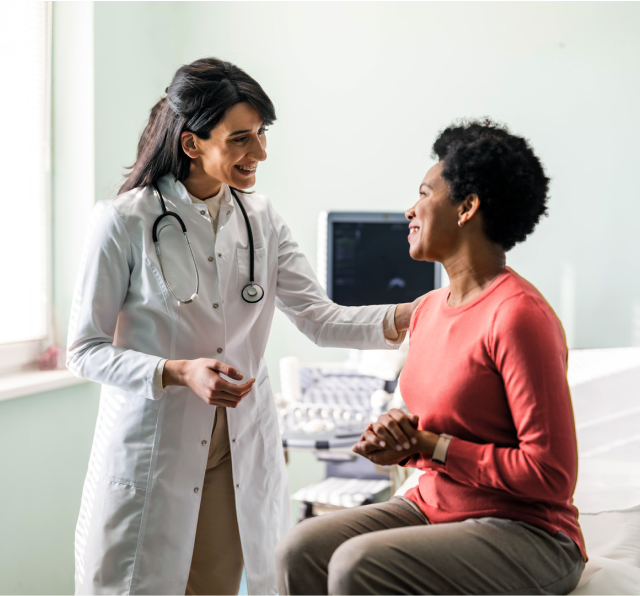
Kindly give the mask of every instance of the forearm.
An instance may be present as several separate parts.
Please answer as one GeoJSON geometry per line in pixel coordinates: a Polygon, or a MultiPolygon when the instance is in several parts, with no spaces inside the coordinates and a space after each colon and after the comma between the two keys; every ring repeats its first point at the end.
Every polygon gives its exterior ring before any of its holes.
{"type": "Polygon", "coordinates": [[[519,497],[533,499],[563,501],[570,497],[575,481],[575,459],[567,457],[568,451],[559,446],[544,453],[533,450],[529,451],[519,447],[509,448],[488,444],[482,445],[454,438],[450,444],[446,465],[442,467],[450,476],[459,482],[475,487],[500,489],[519,497]]]}
{"type": "Polygon", "coordinates": [[[167,360],[164,365],[164,368],[162,374],[162,381],[163,387],[172,386],[186,386],[187,382],[188,360],[167,360]]]}

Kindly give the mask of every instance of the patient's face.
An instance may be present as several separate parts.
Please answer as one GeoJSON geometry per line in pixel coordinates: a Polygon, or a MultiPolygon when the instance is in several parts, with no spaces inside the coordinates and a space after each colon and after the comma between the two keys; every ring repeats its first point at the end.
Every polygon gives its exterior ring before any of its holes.
{"type": "Polygon", "coordinates": [[[435,261],[441,262],[452,252],[458,238],[458,209],[450,200],[448,186],[441,174],[444,165],[440,162],[429,169],[420,186],[418,202],[405,213],[406,217],[410,220],[409,249],[411,257],[416,260],[435,261]]]}

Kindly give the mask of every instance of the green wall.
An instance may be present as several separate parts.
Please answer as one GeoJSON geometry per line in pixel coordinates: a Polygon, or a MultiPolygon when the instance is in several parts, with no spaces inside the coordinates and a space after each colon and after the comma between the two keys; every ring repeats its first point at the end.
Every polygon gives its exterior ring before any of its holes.
{"type": "Polygon", "coordinates": [[[71,594],[74,590],[74,533],[97,413],[99,387],[88,383],[41,394],[0,402],[0,586],[0,594],[71,594]]]}

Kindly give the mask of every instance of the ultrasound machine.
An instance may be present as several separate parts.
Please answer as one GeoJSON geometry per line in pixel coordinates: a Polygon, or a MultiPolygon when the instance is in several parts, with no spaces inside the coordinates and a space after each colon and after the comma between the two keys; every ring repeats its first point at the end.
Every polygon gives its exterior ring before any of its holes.
{"type": "MultiPolygon", "coordinates": [[[[400,350],[362,351],[351,350],[346,363],[304,364],[293,358],[283,358],[280,363],[282,393],[277,401],[280,427],[284,449],[312,449],[317,458],[327,463],[327,478],[322,482],[302,489],[291,497],[303,504],[299,517],[303,518],[340,508],[388,499],[393,482],[388,469],[384,469],[353,453],[351,448],[368,425],[389,408],[404,406],[397,387],[399,373],[405,360],[408,347],[406,341],[400,350]]],[[[409,256],[408,223],[403,213],[341,212],[327,212],[320,214],[319,227],[318,275],[330,298],[339,305],[354,306],[411,302],[425,293],[441,286],[442,270],[440,264],[415,261],[409,256]]]]}

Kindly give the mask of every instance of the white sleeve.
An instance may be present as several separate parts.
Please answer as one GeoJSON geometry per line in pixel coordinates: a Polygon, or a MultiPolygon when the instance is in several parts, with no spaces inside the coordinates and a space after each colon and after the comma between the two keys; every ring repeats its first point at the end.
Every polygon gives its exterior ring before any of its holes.
{"type": "Polygon", "coordinates": [[[379,349],[398,348],[400,344],[393,344],[385,340],[384,327],[384,319],[390,305],[383,305],[352,307],[340,306],[331,301],[317,279],[306,257],[299,251],[298,244],[293,240],[290,230],[269,202],[269,213],[273,227],[278,238],[278,261],[276,299],[276,306],[312,341],[322,347],[336,347],[362,349],[379,349]]]}
{"type": "Polygon", "coordinates": [[[395,316],[397,305],[391,305],[387,311],[383,323],[383,327],[385,339],[391,344],[402,344],[406,336],[407,331],[398,332],[395,325],[395,316]]]}
{"type": "Polygon", "coordinates": [[[153,380],[160,357],[114,346],[113,343],[119,312],[128,291],[132,256],[130,238],[123,222],[111,203],[100,201],[93,211],[75,289],[68,335],[67,367],[76,376],[107,385],[150,399],[160,399],[164,393],[154,389],[153,380]]]}
{"type": "Polygon", "coordinates": [[[154,375],[153,386],[155,391],[163,393],[165,392],[165,388],[163,384],[163,374],[165,363],[168,361],[165,359],[163,359],[158,362],[154,375]]]}

